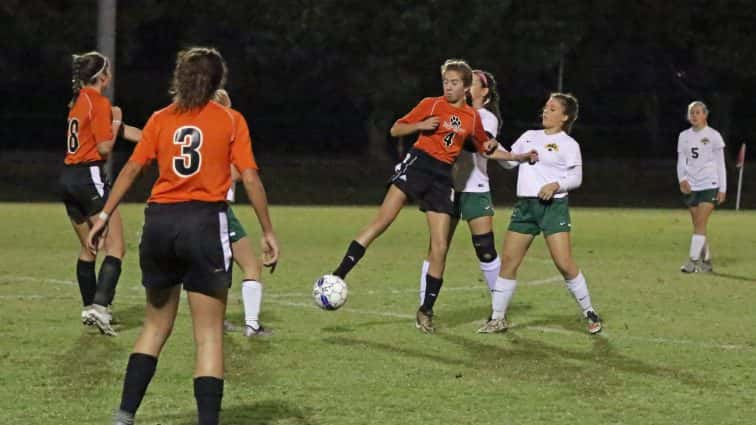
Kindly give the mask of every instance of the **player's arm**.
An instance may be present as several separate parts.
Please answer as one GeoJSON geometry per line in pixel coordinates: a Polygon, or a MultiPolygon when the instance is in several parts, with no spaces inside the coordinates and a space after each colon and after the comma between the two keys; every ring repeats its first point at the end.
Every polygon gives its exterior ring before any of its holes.
{"type": "Polygon", "coordinates": [[[271,268],[272,273],[279,258],[279,249],[269,212],[266,192],[257,170],[253,168],[248,168],[241,172],[241,179],[249,200],[258,219],[263,235],[263,241],[264,265],[271,268]]]}
{"type": "MultiPolygon", "coordinates": [[[[536,150],[531,150],[527,152],[521,153],[515,153],[509,152],[504,149],[499,149],[498,144],[494,146],[494,150],[489,154],[485,155],[490,159],[501,161],[507,161],[519,163],[524,162],[538,162],[538,154],[536,150]]],[[[506,169],[508,167],[503,165],[506,169]]]]}
{"type": "Polygon", "coordinates": [[[142,130],[136,127],[124,124],[123,124],[121,128],[123,138],[132,142],[138,143],[142,136],[142,130]]]}
{"type": "Polygon", "coordinates": [[[421,131],[431,131],[436,129],[440,122],[440,117],[432,116],[421,121],[412,123],[398,122],[400,121],[395,122],[390,131],[391,137],[400,137],[412,134],[421,131]]]}
{"type": "Polygon", "coordinates": [[[104,207],[93,224],[88,236],[87,243],[90,250],[94,253],[99,249],[102,235],[107,225],[108,219],[121,201],[143,169],[144,165],[130,159],[125,165],[119,174],[115,182],[104,207]]]}
{"type": "Polygon", "coordinates": [[[727,183],[727,177],[725,161],[724,148],[719,149],[715,149],[714,154],[718,178],[719,183],[719,187],[717,196],[717,200],[718,204],[724,203],[726,199],[727,183]]]}
{"type": "Polygon", "coordinates": [[[683,141],[681,137],[679,137],[677,151],[678,149],[678,157],[676,166],[677,176],[680,187],[681,193],[685,194],[689,194],[692,190],[688,181],[687,170],[687,158],[684,149],[682,145],[683,141]]]}
{"type": "Polygon", "coordinates": [[[122,112],[120,108],[116,106],[111,108],[110,114],[111,116],[109,132],[104,136],[99,136],[101,126],[107,128],[107,124],[102,125],[98,122],[106,118],[103,116],[98,116],[104,112],[96,112],[97,115],[94,120],[93,127],[95,134],[97,138],[104,137],[104,140],[101,139],[96,145],[98,152],[102,157],[107,158],[112,151],[120,127],[122,123],[122,112]]]}

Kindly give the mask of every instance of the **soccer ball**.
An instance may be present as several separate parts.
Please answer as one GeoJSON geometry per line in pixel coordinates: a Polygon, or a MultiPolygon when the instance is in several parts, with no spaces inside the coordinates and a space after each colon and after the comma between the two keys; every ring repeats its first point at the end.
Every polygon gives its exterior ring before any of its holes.
{"type": "Polygon", "coordinates": [[[315,281],[313,289],[313,298],[316,304],[321,308],[327,310],[335,310],[343,306],[347,299],[348,291],[347,285],[340,277],[333,275],[324,275],[315,281]]]}

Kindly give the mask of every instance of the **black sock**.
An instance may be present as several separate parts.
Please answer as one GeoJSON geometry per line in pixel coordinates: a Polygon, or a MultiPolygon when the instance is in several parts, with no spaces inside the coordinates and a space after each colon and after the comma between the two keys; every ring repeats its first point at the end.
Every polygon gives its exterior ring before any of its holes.
{"type": "Polygon", "coordinates": [[[111,304],[115,295],[116,288],[121,272],[121,259],[111,256],[106,256],[100,268],[97,285],[97,289],[94,298],[94,303],[103,306],[107,306],[111,304]]]}
{"type": "Polygon", "coordinates": [[[157,362],[157,358],[153,356],[141,353],[132,353],[129,358],[124,381],[120,410],[133,414],[135,414],[140,405],[149,384],[155,372],[157,362]]]}
{"type": "Polygon", "coordinates": [[[208,377],[204,376],[194,378],[194,392],[198,411],[199,425],[218,425],[222,399],[224,382],[223,380],[215,377],[208,377]]]}
{"type": "Polygon", "coordinates": [[[424,299],[422,307],[423,311],[427,313],[432,312],[434,304],[437,298],[441,288],[443,282],[443,278],[436,278],[427,273],[426,278],[426,290],[424,299]]]}
{"type": "Polygon", "coordinates": [[[96,288],[95,265],[95,261],[84,261],[80,259],[77,262],[76,272],[83,305],[87,306],[92,304],[95,294],[96,288]]]}
{"type": "Polygon", "coordinates": [[[366,248],[356,241],[352,240],[342,261],[338,268],[332,274],[344,279],[351,270],[364,255],[366,248]]]}

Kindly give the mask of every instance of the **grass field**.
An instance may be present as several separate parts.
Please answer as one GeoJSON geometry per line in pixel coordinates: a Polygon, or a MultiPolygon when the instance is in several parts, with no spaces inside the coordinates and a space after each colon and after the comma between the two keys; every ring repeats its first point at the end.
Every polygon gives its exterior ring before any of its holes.
{"type": "MultiPolygon", "coordinates": [[[[427,242],[424,217],[408,207],[389,231],[370,248],[360,265],[349,275],[350,299],[343,309],[330,313],[315,309],[309,295],[314,278],[334,268],[352,237],[374,215],[374,208],[274,207],[272,213],[282,247],[282,260],[274,276],[266,275],[262,320],[276,332],[271,338],[248,340],[239,335],[226,336],[227,373],[222,418],[224,424],[338,425],[343,424],[756,424],[756,257],[756,213],[717,211],[710,222],[716,274],[684,275],[677,270],[687,255],[690,224],[685,210],[572,209],[574,254],[586,275],[595,305],[605,320],[605,332],[597,337],[587,335],[575,304],[560,280],[539,237],[520,270],[518,289],[508,315],[516,326],[504,335],[479,335],[474,332],[489,312],[489,298],[465,229],[459,229],[449,257],[444,288],[436,305],[437,335],[425,336],[414,328],[418,273],[427,242]]],[[[136,253],[143,205],[123,205],[128,247],[114,312],[123,323],[118,337],[108,338],[81,326],[78,289],[74,283],[77,243],[60,204],[0,204],[0,420],[0,424],[106,424],[118,403],[126,360],[141,324],[144,304],[136,253]]],[[[192,389],[193,350],[187,304],[182,302],[176,328],[158,363],[158,370],[136,419],[139,424],[192,424],[196,417],[192,389]]],[[[228,315],[240,323],[239,283],[234,282],[228,315]]],[[[511,211],[500,207],[495,220],[499,243],[511,211]]],[[[257,230],[250,208],[237,207],[237,214],[250,230],[257,230]]]]}

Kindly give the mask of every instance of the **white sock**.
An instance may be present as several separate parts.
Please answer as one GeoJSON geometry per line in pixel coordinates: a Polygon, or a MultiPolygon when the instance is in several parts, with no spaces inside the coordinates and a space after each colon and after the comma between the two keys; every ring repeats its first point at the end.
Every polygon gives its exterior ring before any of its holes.
{"type": "Polygon", "coordinates": [[[425,295],[426,289],[426,275],[427,275],[430,263],[426,260],[424,260],[422,266],[420,279],[419,302],[421,306],[424,302],[425,295]]]}
{"type": "Polygon", "coordinates": [[[490,292],[495,288],[496,282],[498,278],[501,266],[501,262],[498,256],[490,262],[480,262],[480,268],[483,273],[485,279],[490,292]]]}
{"type": "Polygon", "coordinates": [[[242,295],[245,317],[245,324],[256,329],[260,328],[259,319],[259,315],[261,307],[263,289],[260,282],[253,280],[244,280],[242,283],[242,295]]]}
{"type": "Polygon", "coordinates": [[[584,316],[589,311],[593,311],[591,300],[588,290],[586,281],[581,271],[577,276],[573,279],[565,279],[565,282],[568,289],[572,294],[582,311],[584,316]]]}
{"type": "Polygon", "coordinates": [[[710,261],[711,259],[711,255],[710,248],[708,240],[707,240],[704,246],[702,256],[704,261],[710,261]]]}
{"type": "Polygon", "coordinates": [[[695,261],[700,259],[701,253],[706,243],[706,235],[693,234],[691,240],[689,255],[691,259],[695,261]]]}
{"type": "Polygon", "coordinates": [[[492,298],[492,319],[498,320],[505,317],[507,309],[516,287],[517,281],[515,280],[498,277],[491,292],[492,298]]]}

